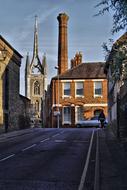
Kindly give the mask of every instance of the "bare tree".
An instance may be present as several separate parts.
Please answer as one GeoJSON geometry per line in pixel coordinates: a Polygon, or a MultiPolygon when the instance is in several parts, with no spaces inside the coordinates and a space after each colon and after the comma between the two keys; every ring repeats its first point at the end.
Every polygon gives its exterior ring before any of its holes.
{"type": "Polygon", "coordinates": [[[97,14],[96,15],[96,16],[100,15],[104,15],[107,12],[113,11],[113,21],[112,34],[119,32],[120,30],[127,29],[127,0],[101,0],[101,2],[94,7],[100,7],[98,8],[102,7],[101,8],[97,14]]]}

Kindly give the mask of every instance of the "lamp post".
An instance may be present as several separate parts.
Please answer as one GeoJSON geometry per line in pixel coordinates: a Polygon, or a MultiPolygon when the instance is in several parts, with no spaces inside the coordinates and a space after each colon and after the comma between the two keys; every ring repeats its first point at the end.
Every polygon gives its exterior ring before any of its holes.
{"type": "Polygon", "coordinates": [[[57,116],[57,128],[61,127],[59,125],[59,118],[60,114],[59,103],[59,67],[57,66],[55,66],[55,69],[57,69],[57,73],[58,87],[58,95],[57,99],[58,97],[57,103],[58,103],[57,116]]]}

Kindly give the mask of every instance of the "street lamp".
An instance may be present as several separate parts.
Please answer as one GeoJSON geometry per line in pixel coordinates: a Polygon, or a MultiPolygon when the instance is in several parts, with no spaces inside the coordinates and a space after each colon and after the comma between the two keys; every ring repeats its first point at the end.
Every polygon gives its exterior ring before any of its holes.
{"type": "Polygon", "coordinates": [[[55,69],[57,69],[57,73],[58,87],[58,101],[57,99],[58,103],[57,116],[57,128],[59,128],[59,118],[60,114],[59,103],[59,66],[55,66],[55,69]]]}

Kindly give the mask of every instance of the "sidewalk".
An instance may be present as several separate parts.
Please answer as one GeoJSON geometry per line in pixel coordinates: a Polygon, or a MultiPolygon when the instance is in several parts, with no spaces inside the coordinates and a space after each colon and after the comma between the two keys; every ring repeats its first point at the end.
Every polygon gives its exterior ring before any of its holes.
{"type": "Polygon", "coordinates": [[[100,165],[99,169],[100,175],[100,190],[127,190],[127,152],[122,143],[118,141],[110,129],[101,129],[98,131],[99,139],[99,161],[100,165]]]}
{"type": "Polygon", "coordinates": [[[6,133],[2,132],[0,134],[0,140],[11,138],[24,135],[24,134],[28,134],[36,130],[35,128],[27,128],[29,129],[24,129],[20,130],[10,131],[6,133]]]}

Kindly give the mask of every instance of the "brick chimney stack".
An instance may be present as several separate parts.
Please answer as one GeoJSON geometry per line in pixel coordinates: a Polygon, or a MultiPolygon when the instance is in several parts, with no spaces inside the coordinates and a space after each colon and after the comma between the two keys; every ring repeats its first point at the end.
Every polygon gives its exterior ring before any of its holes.
{"type": "Polygon", "coordinates": [[[67,30],[67,22],[69,18],[67,14],[63,13],[60,13],[57,18],[59,23],[59,29],[58,44],[58,60],[59,74],[61,74],[65,72],[67,69],[68,71],[68,45],[67,30]]]}
{"type": "Polygon", "coordinates": [[[78,51],[75,55],[74,59],[71,59],[71,68],[73,68],[82,63],[82,53],[80,51],[78,54],[78,51]]]}

